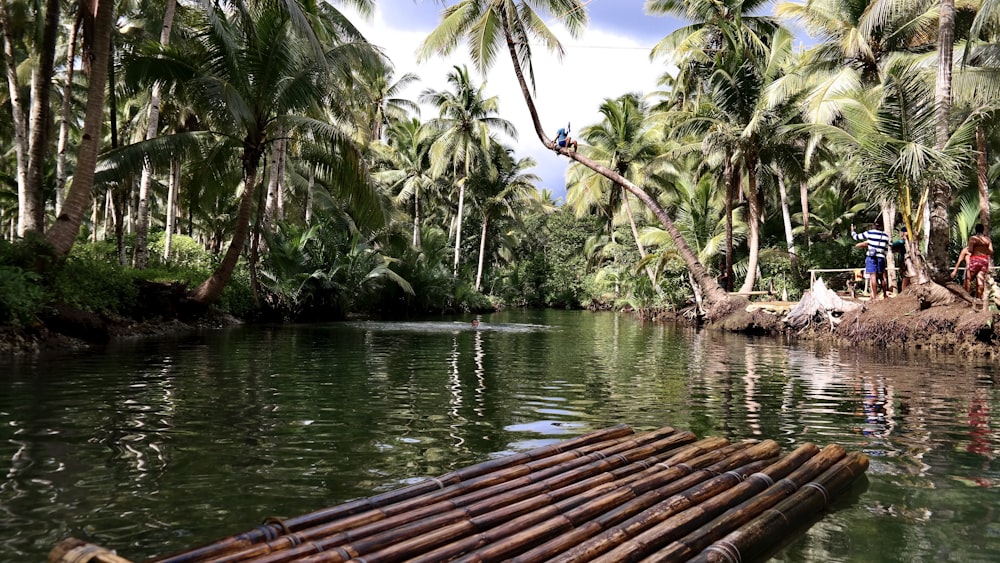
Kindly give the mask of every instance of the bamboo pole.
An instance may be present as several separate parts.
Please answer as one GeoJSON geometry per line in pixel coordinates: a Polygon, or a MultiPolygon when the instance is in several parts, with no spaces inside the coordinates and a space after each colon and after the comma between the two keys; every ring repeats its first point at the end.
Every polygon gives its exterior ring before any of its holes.
{"type": "MultiPolygon", "coordinates": [[[[445,526],[434,518],[341,546],[342,550],[327,551],[303,558],[302,562],[317,563],[339,563],[350,558],[362,558],[368,563],[387,563],[415,557],[426,557],[439,561],[446,559],[435,553],[428,555],[431,550],[460,538],[468,538],[470,545],[464,549],[478,547],[478,533],[517,520],[519,526],[552,516],[556,505],[565,500],[560,509],[565,509],[586,501],[588,493],[615,479],[614,469],[630,465],[638,472],[647,467],[646,460],[660,449],[654,444],[633,449],[618,455],[605,456],[569,474],[556,475],[540,488],[530,487],[513,492],[522,500],[509,504],[506,499],[489,499],[451,515],[445,526]]],[[[720,438],[709,438],[684,447],[669,459],[689,460],[712,449],[725,446],[729,442],[720,438]]],[[[268,559],[261,559],[258,563],[279,563],[268,559]]]]}
{"type": "MultiPolygon", "coordinates": [[[[432,562],[450,559],[504,537],[512,535],[572,508],[604,495],[618,486],[633,481],[618,473],[605,471],[593,477],[546,495],[533,497],[512,507],[510,511],[495,511],[459,524],[453,529],[432,532],[428,537],[414,538],[412,543],[392,546],[376,552],[362,551],[365,561],[371,563],[388,563],[410,558],[411,563],[432,562]]],[[[720,438],[710,438],[688,446],[662,463],[669,466],[682,465],[708,452],[727,446],[729,442],[720,438]]],[[[651,461],[645,452],[638,452],[632,459],[631,467],[648,469],[651,461]]]]}
{"type": "Polygon", "coordinates": [[[50,552],[47,559],[48,563],[133,563],[128,560],[107,549],[91,544],[79,539],[70,537],[59,542],[50,552]]]}
{"type": "MultiPolygon", "coordinates": [[[[846,454],[843,448],[837,445],[829,445],[784,478],[774,482],[764,490],[735,506],[729,503],[730,508],[717,517],[706,523],[699,522],[696,529],[679,540],[675,541],[660,551],[654,552],[658,546],[666,545],[664,541],[657,541],[655,545],[646,545],[645,554],[650,555],[643,562],[651,563],[684,562],[699,553],[709,545],[791,495],[802,486],[844,458],[846,454]]],[[[708,512],[706,509],[706,515],[723,511],[721,510],[708,512]]],[[[679,534],[671,534],[671,540],[679,534]]]]}
{"type": "MultiPolygon", "coordinates": [[[[635,500],[646,493],[666,487],[698,469],[717,464],[728,458],[750,461],[774,457],[780,449],[776,443],[770,441],[762,444],[738,443],[704,454],[684,464],[680,464],[631,483],[615,483],[604,491],[595,489],[591,499],[577,506],[561,510],[559,514],[529,527],[490,530],[485,536],[489,544],[456,560],[461,562],[505,560],[543,542],[564,540],[571,545],[576,543],[573,532],[587,533],[595,527],[599,531],[603,526],[595,521],[592,529],[585,526],[597,518],[635,500]]],[[[416,561],[432,561],[432,553],[416,561]]],[[[641,505],[637,505],[634,512],[641,512],[641,505]]]]}
{"type": "Polygon", "coordinates": [[[664,502],[617,527],[623,534],[614,536],[613,542],[617,542],[613,549],[594,559],[602,563],[622,561],[636,561],[673,541],[682,535],[687,534],[708,523],[717,515],[736,503],[744,501],[767,489],[771,482],[785,477],[818,454],[820,449],[812,444],[803,444],[793,452],[758,473],[752,474],[749,478],[719,494],[694,500],[701,500],[689,506],[682,501],[664,502]]]}
{"type": "MultiPolygon", "coordinates": [[[[593,539],[603,532],[614,537],[613,527],[674,496],[679,497],[667,506],[676,506],[696,504],[694,500],[703,490],[723,490],[737,484],[751,474],[759,471],[772,464],[779,453],[779,447],[774,441],[768,440],[750,448],[737,452],[710,466],[699,469],[684,477],[648,491],[628,502],[588,522],[575,525],[574,529],[511,559],[511,563],[535,563],[549,560],[567,563],[589,560],[603,552],[599,547],[603,540],[593,539]]],[[[605,549],[610,549],[614,545],[609,541],[604,541],[605,549]]],[[[700,463],[696,460],[689,465],[699,467],[700,463]]]]}
{"type": "Polygon", "coordinates": [[[315,526],[376,508],[390,505],[414,498],[439,489],[514,466],[542,462],[547,458],[581,449],[588,450],[603,443],[615,442],[634,433],[630,426],[622,424],[584,434],[568,440],[543,446],[524,452],[487,461],[451,472],[436,479],[428,479],[409,486],[366,498],[358,499],[279,522],[271,522],[247,531],[192,549],[154,559],[149,563],[188,563],[205,560],[249,546],[278,538],[282,534],[315,526]]]}
{"type": "Polygon", "coordinates": [[[354,557],[353,546],[361,542],[364,550],[379,549],[397,542],[402,528],[412,535],[439,528],[476,514],[518,503],[533,496],[572,486],[579,480],[591,477],[632,458],[646,457],[657,452],[674,450],[697,439],[691,432],[677,432],[669,427],[635,436],[632,440],[621,441],[610,447],[531,473],[526,473],[493,489],[473,491],[466,495],[426,505],[426,497],[420,497],[291,534],[213,559],[210,563],[234,563],[238,561],[253,561],[257,563],[281,563],[319,552],[324,560],[339,561],[354,557]]]}
{"type": "Polygon", "coordinates": [[[791,531],[827,506],[841,491],[866,471],[868,467],[868,458],[859,452],[852,452],[816,479],[806,484],[791,496],[761,514],[756,518],[708,547],[690,561],[694,563],[727,563],[734,561],[750,560],[778,542],[791,531]]]}

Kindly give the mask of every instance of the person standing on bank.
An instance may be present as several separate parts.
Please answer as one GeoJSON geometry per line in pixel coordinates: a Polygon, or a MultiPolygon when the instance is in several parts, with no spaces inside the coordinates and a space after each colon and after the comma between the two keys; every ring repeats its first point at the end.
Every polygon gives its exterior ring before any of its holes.
{"type": "Polygon", "coordinates": [[[890,242],[890,236],[882,230],[883,226],[882,218],[876,218],[870,229],[862,233],[855,233],[855,226],[851,224],[851,235],[854,240],[866,242],[866,250],[865,271],[869,278],[872,300],[877,300],[880,285],[884,298],[888,299],[888,282],[886,268],[887,263],[886,255],[890,242]]]}
{"type": "MultiPolygon", "coordinates": [[[[968,254],[966,280],[976,279],[976,289],[975,298],[983,299],[985,285],[990,266],[990,259],[993,254],[993,247],[990,237],[984,233],[984,228],[983,224],[976,224],[975,229],[975,234],[969,238],[968,244],[964,252],[968,254]]],[[[952,273],[952,277],[957,276],[958,263],[952,273]]]]}
{"type": "Polygon", "coordinates": [[[914,275],[910,261],[907,252],[907,245],[909,237],[906,225],[900,227],[899,232],[899,238],[893,241],[892,248],[895,257],[897,274],[899,278],[899,293],[907,290],[910,280],[914,275]]]}

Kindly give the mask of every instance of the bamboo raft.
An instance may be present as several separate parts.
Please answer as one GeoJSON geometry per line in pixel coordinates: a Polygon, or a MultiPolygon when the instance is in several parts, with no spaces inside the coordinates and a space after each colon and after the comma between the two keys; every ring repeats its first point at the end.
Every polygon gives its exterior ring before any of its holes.
{"type": "MultiPolygon", "coordinates": [[[[516,562],[745,562],[764,555],[817,519],[825,508],[869,467],[866,456],[832,445],[805,444],[784,455],[774,440],[731,442],[722,438],[698,439],[692,432],[667,428],[636,434],[629,426],[619,425],[525,452],[484,462],[392,491],[284,520],[270,519],[259,527],[197,548],[153,559],[148,563],[418,562],[422,563],[511,561],[516,562]]],[[[51,549],[48,563],[133,563],[109,550],[70,537],[51,549]]]]}

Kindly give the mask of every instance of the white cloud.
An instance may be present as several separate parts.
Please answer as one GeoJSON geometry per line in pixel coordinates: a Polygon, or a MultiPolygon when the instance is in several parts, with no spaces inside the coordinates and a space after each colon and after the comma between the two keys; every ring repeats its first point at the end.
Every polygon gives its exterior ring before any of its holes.
{"type": "MultiPolygon", "coordinates": [[[[604,32],[591,26],[580,38],[574,39],[557,27],[552,28],[563,44],[566,54],[561,61],[542,47],[535,48],[533,58],[537,92],[535,101],[546,135],[552,137],[557,129],[571,121],[575,132],[602,119],[598,107],[607,98],[614,98],[631,91],[648,93],[656,89],[656,79],[663,71],[662,64],[649,61],[649,48],[626,36],[604,32]]],[[[422,80],[402,95],[415,100],[424,89],[448,90],[446,76],[454,65],[467,65],[476,83],[481,80],[462,45],[448,57],[437,56],[420,63],[416,63],[416,51],[431,29],[395,29],[386,24],[378,7],[373,22],[364,22],[359,16],[351,18],[369,41],[383,48],[396,67],[396,77],[408,72],[416,73],[422,80]]],[[[512,143],[519,157],[530,156],[539,164],[534,172],[542,178],[540,188],[547,188],[560,198],[565,192],[564,178],[568,160],[545,149],[538,139],[509,58],[505,51],[498,53],[497,62],[486,77],[486,94],[499,96],[501,116],[513,123],[519,132],[519,139],[512,143]]],[[[424,107],[423,119],[433,118],[433,109],[424,107]]]]}

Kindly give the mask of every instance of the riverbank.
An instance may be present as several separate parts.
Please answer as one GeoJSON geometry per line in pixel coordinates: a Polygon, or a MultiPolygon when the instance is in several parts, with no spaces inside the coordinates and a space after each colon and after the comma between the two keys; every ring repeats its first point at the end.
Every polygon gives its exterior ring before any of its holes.
{"type": "Polygon", "coordinates": [[[201,316],[183,320],[179,318],[158,318],[139,320],[116,315],[96,314],[63,306],[52,309],[46,317],[28,325],[16,327],[10,326],[0,326],[0,358],[13,358],[41,354],[72,352],[105,345],[111,342],[145,338],[158,338],[183,336],[204,329],[219,328],[241,324],[241,320],[229,315],[211,312],[201,316]]]}
{"type": "MultiPolygon", "coordinates": [[[[887,300],[859,301],[860,307],[833,320],[819,316],[805,327],[795,328],[786,325],[785,316],[794,303],[747,303],[724,318],[703,328],[751,334],[781,336],[790,340],[825,341],[833,345],[902,351],[919,350],[945,354],[973,355],[985,358],[1000,358],[1000,314],[989,308],[977,311],[964,301],[921,309],[920,301],[911,294],[900,294],[887,300]]],[[[0,327],[0,358],[81,350],[117,341],[140,338],[178,337],[203,329],[236,325],[244,322],[234,317],[210,312],[194,318],[160,318],[140,320],[110,315],[99,315],[62,307],[53,310],[41,321],[22,327],[0,327]]],[[[662,312],[644,317],[652,322],[675,322],[691,324],[691,319],[682,314],[662,312]]]]}
{"type": "MultiPolygon", "coordinates": [[[[858,347],[870,350],[919,351],[944,354],[971,355],[995,359],[1000,358],[1000,313],[989,307],[984,310],[976,310],[966,301],[958,299],[949,304],[921,308],[921,302],[914,294],[902,293],[885,300],[849,299],[859,305],[856,310],[833,317],[818,315],[805,326],[796,328],[788,325],[785,318],[797,302],[746,302],[718,321],[705,326],[712,329],[765,336],[781,336],[789,340],[820,341],[837,346],[858,347]]],[[[681,312],[662,312],[646,318],[651,321],[693,324],[692,317],[681,312]]]]}

